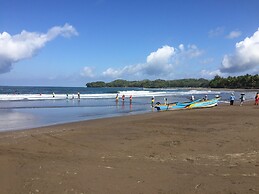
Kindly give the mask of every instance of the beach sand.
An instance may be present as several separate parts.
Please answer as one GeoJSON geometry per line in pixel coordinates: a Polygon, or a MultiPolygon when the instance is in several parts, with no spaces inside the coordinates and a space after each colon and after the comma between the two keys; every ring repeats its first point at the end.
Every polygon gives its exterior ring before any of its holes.
{"type": "Polygon", "coordinates": [[[13,132],[6,132],[0,133],[0,194],[25,193],[106,193],[137,194],[142,193],[146,194],[193,193],[259,193],[259,107],[247,102],[241,108],[238,104],[231,106],[221,104],[215,108],[177,111],[156,112],[139,115],[94,120],[13,132]]]}

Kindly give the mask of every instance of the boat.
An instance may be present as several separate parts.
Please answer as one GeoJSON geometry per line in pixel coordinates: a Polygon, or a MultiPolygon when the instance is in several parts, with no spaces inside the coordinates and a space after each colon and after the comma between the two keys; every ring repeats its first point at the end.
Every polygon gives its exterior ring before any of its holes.
{"type": "Polygon", "coordinates": [[[189,106],[190,104],[201,101],[201,99],[199,99],[194,101],[188,102],[177,102],[165,104],[156,103],[155,108],[160,111],[170,110],[179,109],[183,109],[189,106]]]}
{"type": "Polygon", "coordinates": [[[220,98],[219,97],[215,97],[217,98],[214,98],[210,100],[202,101],[190,104],[188,107],[185,107],[190,109],[197,108],[208,108],[213,107],[218,105],[218,102],[220,98]]]}
{"type": "Polygon", "coordinates": [[[173,110],[188,109],[202,108],[206,108],[213,107],[218,105],[218,100],[219,102],[220,97],[217,97],[210,100],[199,99],[194,101],[186,102],[177,102],[166,104],[164,104],[156,103],[155,108],[159,111],[173,110]]]}

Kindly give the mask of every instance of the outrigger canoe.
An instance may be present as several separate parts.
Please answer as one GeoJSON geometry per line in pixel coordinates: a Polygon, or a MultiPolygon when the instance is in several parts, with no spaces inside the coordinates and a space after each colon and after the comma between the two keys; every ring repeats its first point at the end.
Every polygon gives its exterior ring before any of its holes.
{"type": "Polygon", "coordinates": [[[206,100],[200,99],[194,101],[188,102],[178,102],[166,104],[162,104],[158,103],[155,105],[155,108],[159,111],[171,110],[188,109],[202,108],[206,108],[213,107],[218,105],[218,100],[219,102],[220,97],[217,97],[210,100],[206,100]]]}

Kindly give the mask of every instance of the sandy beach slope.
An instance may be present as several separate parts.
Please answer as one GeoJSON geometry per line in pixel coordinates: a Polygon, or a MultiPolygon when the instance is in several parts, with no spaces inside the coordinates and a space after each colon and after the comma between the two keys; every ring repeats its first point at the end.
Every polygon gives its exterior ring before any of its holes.
{"type": "Polygon", "coordinates": [[[145,114],[73,123],[21,131],[0,133],[0,194],[29,193],[109,193],[134,194],[143,193],[147,194],[192,193],[252,193],[259,193],[259,107],[246,103],[243,107],[237,106],[220,105],[216,108],[178,111],[158,112],[145,114]]]}

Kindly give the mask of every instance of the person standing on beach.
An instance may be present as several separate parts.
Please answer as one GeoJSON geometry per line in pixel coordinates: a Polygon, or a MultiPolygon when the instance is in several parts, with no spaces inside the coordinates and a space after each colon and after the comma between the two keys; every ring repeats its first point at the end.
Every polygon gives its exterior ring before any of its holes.
{"type": "Polygon", "coordinates": [[[153,108],[155,100],[154,95],[151,99],[151,105],[153,108]]]}
{"type": "Polygon", "coordinates": [[[243,93],[241,93],[240,100],[240,106],[242,106],[245,100],[245,94],[243,93]]]}
{"type": "Polygon", "coordinates": [[[115,99],[116,101],[117,103],[119,99],[119,98],[118,94],[117,94],[115,99]]]}
{"type": "Polygon", "coordinates": [[[257,91],[255,98],[255,105],[258,105],[259,97],[259,93],[257,91]]]}
{"type": "Polygon", "coordinates": [[[230,105],[233,105],[234,103],[235,97],[233,92],[230,97],[230,105]]]}
{"type": "Polygon", "coordinates": [[[80,99],[80,93],[78,91],[78,99],[80,99]]]}
{"type": "Polygon", "coordinates": [[[122,98],[123,103],[125,99],[125,95],[123,93],[122,98]]]}

